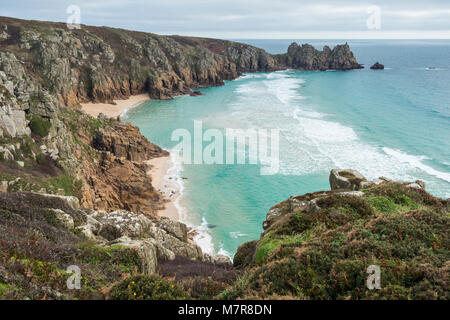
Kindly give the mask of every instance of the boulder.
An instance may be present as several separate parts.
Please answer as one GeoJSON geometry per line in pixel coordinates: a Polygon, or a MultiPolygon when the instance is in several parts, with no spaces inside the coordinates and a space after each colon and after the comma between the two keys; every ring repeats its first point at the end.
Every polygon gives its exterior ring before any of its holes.
{"type": "Polygon", "coordinates": [[[133,240],[126,236],[123,236],[108,244],[115,246],[121,246],[132,249],[136,250],[137,253],[141,261],[142,270],[145,275],[150,275],[155,273],[157,269],[158,261],[157,255],[158,253],[157,249],[155,245],[152,241],[147,239],[141,240],[133,240]]]}
{"type": "Polygon", "coordinates": [[[385,68],[383,64],[381,64],[378,62],[377,62],[369,68],[372,70],[384,70],[384,68],[385,68]]]}
{"type": "Polygon", "coordinates": [[[55,215],[56,219],[61,225],[70,230],[72,230],[74,227],[74,221],[72,217],[70,215],[59,209],[50,209],[55,215]]]}
{"type": "Polygon", "coordinates": [[[405,183],[406,187],[417,189],[420,189],[425,190],[425,182],[424,182],[420,180],[416,180],[415,182],[409,182],[405,183]]]}
{"type": "Polygon", "coordinates": [[[361,182],[367,181],[365,177],[362,174],[355,170],[349,169],[344,170],[338,169],[333,169],[330,173],[329,179],[331,190],[343,189],[344,190],[359,190],[361,186],[361,182]]]}
{"type": "Polygon", "coordinates": [[[204,95],[202,92],[198,91],[192,91],[190,94],[190,96],[195,96],[193,97],[197,96],[201,96],[204,95]]]}
{"type": "Polygon", "coordinates": [[[9,149],[5,148],[1,146],[0,147],[0,154],[2,154],[4,159],[6,160],[13,161],[14,161],[14,156],[9,149]]]}
{"type": "Polygon", "coordinates": [[[192,244],[182,241],[160,228],[156,227],[151,227],[149,231],[150,237],[157,241],[159,243],[165,248],[171,251],[176,255],[185,257],[190,259],[199,260],[203,260],[203,253],[200,247],[194,244],[192,244]]]}
{"type": "Polygon", "coordinates": [[[117,210],[106,215],[99,219],[101,226],[99,231],[99,235],[110,241],[119,238],[123,236],[127,236],[132,239],[144,238],[153,224],[148,218],[141,214],[135,214],[131,212],[123,210],[117,210]]]}
{"type": "Polygon", "coordinates": [[[222,264],[227,264],[232,265],[232,263],[231,259],[227,256],[218,254],[219,255],[216,255],[212,256],[212,261],[213,263],[222,264]]]}
{"type": "Polygon", "coordinates": [[[187,226],[183,223],[166,218],[161,218],[161,220],[160,221],[156,223],[156,226],[164,230],[168,233],[174,236],[180,240],[184,242],[187,242],[187,226]]]}
{"type": "Polygon", "coordinates": [[[99,231],[101,227],[101,225],[97,220],[90,216],[87,216],[86,224],[77,227],[76,230],[83,236],[88,240],[90,240],[96,242],[103,242],[105,241],[102,237],[98,236],[99,231]]]}

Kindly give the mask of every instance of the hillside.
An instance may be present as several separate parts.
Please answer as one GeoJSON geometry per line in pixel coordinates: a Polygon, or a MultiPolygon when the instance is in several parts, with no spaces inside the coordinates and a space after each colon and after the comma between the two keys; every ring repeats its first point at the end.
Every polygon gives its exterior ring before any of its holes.
{"type": "Polygon", "coordinates": [[[234,266],[246,271],[234,286],[222,294],[222,298],[233,299],[242,298],[333,299],[450,299],[450,240],[449,236],[450,218],[450,201],[436,198],[427,193],[423,182],[395,182],[385,178],[380,178],[370,182],[354,170],[332,170],[330,177],[331,191],[324,191],[292,197],[270,208],[263,226],[264,230],[260,239],[240,246],[234,258],[234,266]],[[369,290],[366,284],[368,267],[372,265],[380,266],[381,289],[369,290]]]}

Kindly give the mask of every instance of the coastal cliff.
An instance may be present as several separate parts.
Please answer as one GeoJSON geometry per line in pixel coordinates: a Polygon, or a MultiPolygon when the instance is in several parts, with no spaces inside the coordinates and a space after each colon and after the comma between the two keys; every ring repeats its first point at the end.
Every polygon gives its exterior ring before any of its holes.
{"type": "Polygon", "coordinates": [[[295,42],[290,45],[286,54],[276,56],[279,65],[283,65],[289,68],[301,70],[318,70],[322,71],[329,70],[345,70],[360,69],[365,68],[360,64],[359,64],[351,51],[349,46],[347,43],[343,45],[338,45],[332,50],[326,45],[321,52],[308,44],[304,44],[300,46],[295,42]]]}
{"type": "Polygon", "coordinates": [[[68,30],[65,24],[18,20],[10,18],[0,18],[1,33],[0,50],[8,53],[8,60],[17,59],[27,76],[34,78],[35,86],[29,91],[36,91],[40,84],[42,89],[46,89],[62,104],[69,107],[77,106],[80,102],[107,102],[141,93],[149,93],[150,97],[156,99],[168,99],[176,95],[189,93],[192,88],[219,85],[225,80],[235,79],[244,72],[272,71],[290,68],[309,70],[324,70],[328,69],[347,70],[361,67],[357,62],[347,45],[337,46],[332,50],[326,46],[321,52],[308,45],[299,46],[295,43],[290,46],[287,54],[274,56],[256,47],[236,42],[212,39],[172,36],[161,36],[154,34],[102,27],[81,26],[80,30],[68,30]]]}

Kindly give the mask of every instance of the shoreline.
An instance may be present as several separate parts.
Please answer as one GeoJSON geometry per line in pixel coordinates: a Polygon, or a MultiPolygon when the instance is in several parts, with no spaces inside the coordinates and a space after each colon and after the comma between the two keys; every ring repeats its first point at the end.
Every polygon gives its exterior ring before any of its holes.
{"type": "Polygon", "coordinates": [[[90,102],[81,104],[81,110],[94,117],[97,118],[100,113],[104,114],[110,118],[114,118],[120,116],[125,112],[147,101],[151,100],[148,94],[146,92],[145,94],[132,95],[128,99],[114,100],[115,104],[101,103],[96,103],[90,102]]]}
{"type": "Polygon", "coordinates": [[[168,171],[172,167],[170,161],[170,156],[156,158],[145,161],[146,164],[152,167],[147,171],[147,175],[151,177],[151,181],[154,188],[163,195],[164,204],[164,208],[157,211],[157,215],[162,217],[166,217],[172,220],[176,221],[180,221],[180,214],[175,202],[179,198],[180,194],[180,190],[175,187],[171,181],[166,181],[174,179],[174,177],[170,176],[168,171]]]}

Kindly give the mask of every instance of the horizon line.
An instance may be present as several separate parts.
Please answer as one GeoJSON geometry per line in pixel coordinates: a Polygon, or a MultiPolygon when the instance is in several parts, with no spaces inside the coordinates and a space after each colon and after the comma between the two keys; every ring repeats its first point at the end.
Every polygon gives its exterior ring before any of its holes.
{"type": "MultiPolygon", "coordinates": [[[[89,24],[81,22],[81,26],[113,28],[139,32],[150,33],[165,36],[177,36],[207,38],[219,39],[228,40],[226,39],[241,40],[292,40],[296,39],[315,40],[407,40],[450,40],[450,30],[382,30],[334,31],[310,31],[290,32],[270,31],[272,32],[256,31],[247,31],[243,32],[227,31],[212,32],[204,31],[184,31],[180,32],[172,31],[150,31],[144,28],[120,25],[89,24]]],[[[27,21],[39,21],[45,23],[55,23],[66,24],[66,21],[55,21],[44,19],[28,19],[10,16],[4,16],[0,15],[0,17],[8,18],[27,21]]]]}

